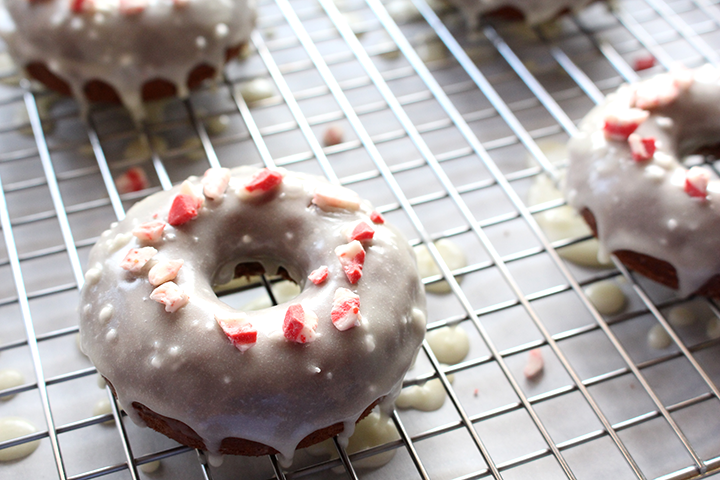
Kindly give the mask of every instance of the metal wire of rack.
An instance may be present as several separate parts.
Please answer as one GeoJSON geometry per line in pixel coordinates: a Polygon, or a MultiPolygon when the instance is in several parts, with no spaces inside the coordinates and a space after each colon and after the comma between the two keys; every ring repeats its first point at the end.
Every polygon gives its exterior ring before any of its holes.
{"type": "MultiPolygon", "coordinates": [[[[538,28],[491,20],[470,32],[456,11],[435,11],[423,0],[412,0],[416,12],[397,14],[398,0],[263,0],[250,54],[242,63],[229,65],[219,86],[161,105],[163,112],[136,128],[120,108],[97,109],[82,123],[75,102],[13,85],[0,85],[0,220],[3,242],[0,257],[0,368],[12,367],[26,373],[26,383],[1,392],[0,416],[23,416],[38,426],[38,433],[0,442],[0,449],[40,440],[39,450],[23,460],[0,464],[0,478],[151,478],[195,479],[252,478],[542,478],[704,478],[720,471],[720,404],[717,327],[720,315],[715,300],[684,299],[627,271],[621,264],[610,269],[584,268],[562,259],[563,250],[589,237],[549,241],[536,219],[565,205],[561,199],[530,205],[527,193],[540,176],[559,182],[564,164],[549,146],[565,142],[584,113],[620,84],[665,70],[678,62],[690,67],[719,63],[720,8],[711,0],[618,0],[611,11],[603,4],[538,28]],[[404,231],[414,245],[424,244],[442,273],[425,278],[426,285],[447,281],[450,294],[428,294],[429,331],[458,324],[470,337],[470,355],[455,366],[441,365],[427,341],[404,386],[408,388],[438,378],[448,399],[438,411],[396,410],[392,415],[399,439],[351,455],[335,440],[335,458],[299,454],[293,466],[284,469],[275,458],[227,458],[221,467],[211,466],[206,456],[131,423],[112,400],[110,413],[92,414],[92,404],[110,394],[95,387],[95,368],[77,351],[75,310],[85,257],[101,231],[137,200],[209,167],[262,164],[319,174],[358,191],[404,231]],[[599,314],[584,289],[608,279],[623,288],[627,307],[616,316],[599,314]],[[115,180],[133,165],[146,169],[151,185],[137,192],[120,193],[115,180]],[[433,242],[449,238],[464,249],[468,266],[450,270],[433,242]],[[261,100],[245,101],[239,90],[256,77],[270,80],[275,93],[261,100]],[[521,373],[528,352],[540,348],[547,364],[539,381],[528,381],[521,373]],[[670,321],[669,311],[686,307],[708,322],[681,326],[670,321]],[[341,144],[323,147],[320,138],[329,125],[341,125],[345,131],[341,144]],[[647,345],[647,332],[658,328],[667,333],[669,346],[656,350],[647,345]],[[386,466],[366,470],[361,461],[391,452],[396,455],[386,466]],[[658,64],[638,73],[632,63],[652,57],[658,64]],[[163,467],[151,473],[142,468],[160,459],[163,467]]],[[[257,289],[244,289],[239,295],[257,295],[257,289]]],[[[274,286],[262,281],[272,300],[274,286]]]]}

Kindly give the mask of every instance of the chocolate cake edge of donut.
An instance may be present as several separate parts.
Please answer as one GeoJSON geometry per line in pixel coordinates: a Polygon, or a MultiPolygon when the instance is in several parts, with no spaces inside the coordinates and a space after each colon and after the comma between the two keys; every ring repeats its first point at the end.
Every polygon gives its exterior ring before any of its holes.
{"type": "MultiPolygon", "coordinates": [[[[676,290],[678,289],[678,279],[676,270],[674,266],[668,262],[648,255],[628,250],[619,250],[612,252],[626,267],[654,281],[676,290]]],[[[695,292],[694,294],[720,298],[720,274],[714,276],[695,292]]],[[[594,215],[587,207],[580,214],[592,231],[594,236],[598,238],[597,226],[594,215]]]]}
{"type": "MultiPolygon", "coordinates": [[[[148,427],[184,445],[201,450],[208,450],[201,438],[192,428],[180,421],[158,414],[145,406],[135,402],[131,405],[148,427]]],[[[234,437],[225,437],[221,442],[219,453],[225,455],[259,456],[277,454],[281,453],[274,448],[255,441],[234,437]]],[[[314,431],[301,440],[296,449],[300,449],[308,447],[329,439],[342,433],[344,429],[344,425],[341,421],[327,427],[314,431]]],[[[370,414],[374,408],[382,402],[384,398],[379,398],[365,409],[356,422],[358,423],[370,414]]]]}

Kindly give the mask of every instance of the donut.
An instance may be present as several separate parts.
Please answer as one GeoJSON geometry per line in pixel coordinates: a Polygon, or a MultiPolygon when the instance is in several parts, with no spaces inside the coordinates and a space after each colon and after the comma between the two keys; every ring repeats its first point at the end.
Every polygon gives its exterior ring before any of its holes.
{"type": "Polygon", "coordinates": [[[600,242],[603,256],[611,252],[628,267],[685,295],[696,293],[716,297],[720,294],[720,257],[717,253],[720,246],[720,182],[707,166],[697,165],[688,168],[681,159],[717,145],[720,132],[720,71],[710,66],[694,70],[681,70],[661,74],[637,83],[623,85],[589,113],[580,123],[578,132],[569,140],[569,163],[565,189],[568,203],[580,212],[600,242]]]}
{"type": "Polygon", "coordinates": [[[0,34],[7,44],[10,54],[29,77],[60,93],[77,97],[83,108],[87,108],[86,102],[102,102],[123,103],[137,120],[144,117],[142,102],[175,95],[186,97],[189,90],[218,74],[226,61],[236,56],[249,37],[256,20],[255,0],[5,0],[0,8],[0,34]]]}
{"type": "Polygon", "coordinates": [[[480,15],[511,20],[523,19],[528,23],[534,25],[552,20],[563,14],[578,12],[596,0],[451,0],[452,3],[462,10],[471,25],[474,25],[480,15]]]}
{"type": "Polygon", "coordinates": [[[399,393],[401,383],[424,338],[426,318],[424,291],[409,242],[353,191],[312,176],[279,169],[209,169],[202,178],[192,177],[170,190],[151,195],[131,208],[124,219],[103,233],[90,252],[79,309],[81,347],[106,380],[130,418],[186,445],[216,454],[262,455],[277,452],[289,459],[295,450],[337,435],[350,436],[356,422],[378,403],[388,408],[399,393]],[[239,266],[292,278],[303,290],[291,301],[253,313],[236,310],[218,298],[212,288],[232,280],[239,266]]]}

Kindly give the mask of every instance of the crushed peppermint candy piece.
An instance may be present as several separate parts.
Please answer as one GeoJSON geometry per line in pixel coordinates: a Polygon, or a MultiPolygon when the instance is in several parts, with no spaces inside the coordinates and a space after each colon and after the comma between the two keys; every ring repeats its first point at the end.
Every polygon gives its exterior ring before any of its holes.
{"type": "Polygon", "coordinates": [[[165,305],[165,311],[171,313],[176,311],[184,306],[188,303],[189,298],[182,288],[173,282],[171,281],[163,284],[154,289],[150,295],[150,299],[162,304],[165,305]]]}
{"type": "Polygon", "coordinates": [[[222,197],[228,186],[230,179],[230,170],[226,168],[210,168],[205,173],[201,183],[203,187],[204,196],[210,199],[217,199],[222,197]]]}
{"type": "MultiPolygon", "coordinates": [[[[80,13],[84,12],[87,7],[89,7],[92,2],[87,0],[71,0],[71,11],[75,13],[80,13]]],[[[31,3],[37,3],[33,0],[31,0],[31,3]]]]}
{"type": "Polygon", "coordinates": [[[337,209],[343,209],[351,211],[357,211],[360,207],[360,198],[356,193],[349,189],[333,185],[327,185],[317,189],[313,197],[312,202],[324,211],[331,211],[337,209]]]}
{"type": "Polygon", "coordinates": [[[319,285],[325,282],[329,274],[329,270],[327,266],[324,265],[312,271],[308,277],[315,285],[319,285]]]}
{"type": "Polygon", "coordinates": [[[139,273],[147,263],[158,251],[152,247],[143,247],[141,248],[131,248],[119,265],[122,268],[132,273],[139,273]]]}
{"type": "Polygon", "coordinates": [[[252,193],[256,191],[267,192],[277,187],[282,182],[283,178],[282,173],[276,170],[272,170],[268,168],[264,168],[253,175],[248,183],[244,185],[245,190],[252,193]]]}
{"type": "Polygon", "coordinates": [[[690,88],[694,82],[694,72],[690,69],[683,66],[678,67],[680,68],[671,68],[670,74],[676,86],[682,91],[684,91],[690,88]]]}
{"type": "Polygon", "coordinates": [[[136,15],[143,12],[147,8],[148,4],[148,0],[120,0],[120,12],[126,15],[136,15]]]}
{"type": "Polygon", "coordinates": [[[132,230],[132,234],[140,240],[145,242],[152,243],[159,241],[162,237],[163,232],[166,225],[164,221],[155,220],[141,224],[136,227],[132,230]]]}
{"type": "Polygon", "coordinates": [[[649,112],[636,108],[629,108],[631,109],[622,110],[617,113],[609,114],[605,117],[605,121],[603,129],[607,139],[612,140],[625,141],[649,116],[649,112]]]}
{"type": "Polygon", "coordinates": [[[139,167],[131,167],[115,180],[117,191],[122,194],[127,193],[140,191],[149,187],[150,183],[143,168],[139,167]]]}
{"type": "Polygon", "coordinates": [[[180,187],[180,194],[188,195],[194,199],[196,209],[200,209],[203,205],[205,200],[202,190],[203,190],[202,186],[196,186],[192,184],[189,180],[184,180],[180,187]]]}
{"type": "Polygon", "coordinates": [[[247,314],[243,312],[219,312],[214,315],[215,319],[225,334],[231,342],[240,352],[244,352],[256,344],[257,340],[257,331],[248,320],[247,314]]]}
{"type": "Polygon", "coordinates": [[[301,304],[293,304],[288,309],[285,316],[283,326],[283,332],[286,339],[296,343],[307,343],[311,342],[315,339],[316,335],[315,331],[318,324],[318,318],[316,314],[310,310],[304,309],[301,304]]]}
{"type": "Polygon", "coordinates": [[[373,223],[378,224],[382,224],[386,223],[384,218],[380,213],[376,211],[372,211],[370,215],[370,218],[373,223]]]}
{"type": "Polygon", "coordinates": [[[361,277],[365,258],[365,251],[359,241],[355,240],[347,244],[341,245],[335,248],[335,252],[347,277],[351,284],[356,284],[361,277]]]}
{"type": "Polygon", "coordinates": [[[358,240],[359,241],[371,240],[374,236],[375,230],[369,225],[366,222],[360,221],[353,228],[346,231],[346,236],[348,239],[348,241],[358,240]]]}
{"type": "Polygon", "coordinates": [[[149,272],[148,275],[149,282],[154,286],[158,286],[164,283],[175,279],[184,262],[183,260],[161,260],[152,267],[149,272]]]}
{"type": "Polygon", "coordinates": [[[334,326],[340,331],[344,331],[354,327],[359,326],[362,319],[361,315],[359,311],[360,307],[360,301],[359,296],[348,289],[342,287],[337,289],[334,295],[331,313],[331,320],[334,326]]]}
{"type": "Polygon", "coordinates": [[[538,347],[528,352],[528,359],[523,371],[523,373],[526,378],[531,380],[537,378],[544,369],[544,362],[541,351],[538,347]]]}
{"type": "Polygon", "coordinates": [[[673,77],[668,74],[660,74],[638,85],[635,92],[634,106],[641,109],[646,110],[652,109],[668,105],[674,101],[678,96],[680,91],[673,77]]]}
{"type": "Polygon", "coordinates": [[[691,168],[687,171],[684,189],[686,193],[692,197],[701,198],[705,198],[707,195],[707,189],[710,178],[710,174],[703,168],[696,166],[691,168]]]}
{"type": "Polygon", "coordinates": [[[178,226],[188,222],[198,215],[198,211],[196,205],[196,201],[192,196],[185,194],[178,194],[174,199],[168,215],[168,223],[174,226],[178,226]]]}
{"type": "Polygon", "coordinates": [[[633,159],[638,162],[643,162],[652,159],[656,150],[656,141],[654,137],[642,137],[634,132],[628,137],[628,141],[633,159]]]}
{"type": "Polygon", "coordinates": [[[654,56],[648,54],[648,55],[643,56],[635,59],[633,63],[633,69],[636,71],[640,71],[645,70],[651,68],[656,64],[656,60],[654,56]]]}

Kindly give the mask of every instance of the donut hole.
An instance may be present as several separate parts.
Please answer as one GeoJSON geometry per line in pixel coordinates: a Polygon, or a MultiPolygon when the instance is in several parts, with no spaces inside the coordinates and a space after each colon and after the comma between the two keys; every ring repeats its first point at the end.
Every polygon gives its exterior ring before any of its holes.
{"type": "Polygon", "coordinates": [[[233,308],[245,311],[259,310],[289,301],[298,296],[302,289],[302,285],[292,278],[285,266],[279,266],[274,274],[268,274],[262,263],[253,261],[239,263],[235,266],[232,280],[226,283],[214,285],[213,290],[221,301],[233,308]]]}

